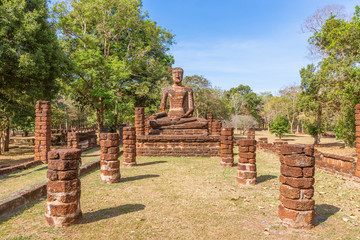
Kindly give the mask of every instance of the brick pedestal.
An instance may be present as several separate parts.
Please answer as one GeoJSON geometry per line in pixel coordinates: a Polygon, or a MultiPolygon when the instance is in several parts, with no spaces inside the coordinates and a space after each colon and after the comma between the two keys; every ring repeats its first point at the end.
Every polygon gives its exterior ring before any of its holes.
{"type": "Polygon", "coordinates": [[[309,229],[313,227],[314,223],[314,210],[315,202],[312,198],[314,193],[313,183],[314,185],[314,177],[315,165],[314,150],[313,146],[297,145],[283,145],[280,150],[281,154],[280,159],[281,163],[280,188],[280,195],[279,216],[283,224],[289,227],[299,229],[309,229]]]}
{"type": "Polygon", "coordinates": [[[220,155],[221,159],[220,164],[223,166],[233,166],[234,162],[233,151],[234,129],[233,127],[224,127],[222,128],[221,129],[221,134],[220,138],[221,144],[221,151],[220,155]]]}
{"type": "Polygon", "coordinates": [[[47,209],[45,216],[48,225],[53,225],[56,227],[62,227],[80,223],[82,216],[80,205],[80,197],[81,189],[79,177],[79,166],[81,163],[81,150],[77,149],[59,149],[48,152],[48,167],[47,176],[49,180],[47,184],[47,209]]]}
{"type": "Polygon", "coordinates": [[[145,135],[145,120],[144,107],[136,107],[135,110],[135,123],[136,135],[145,135]]]}
{"type": "Polygon", "coordinates": [[[247,135],[247,139],[255,140],[255,129],[252,128],[248,130],[247,135]]]}
{"type": "Polygon", "coordinates": [[[208,129],[210,136],[212,133],[212,128],[213,118],[213,114],[208,114],[207,113],[206,118],[208,121],[208,129]]]}
{"type": "Polygon", "coordinates": [[[101,148],[100,163],[101,168],[100,175],[100,182],[111,184],[112,183],[119,183],[121,175],[120,174],[120,162],[118,159],[120,155],[119,146],[119,134],[115,133],[100,133],[100,144],[101,148]]]}
{"type": "Polygon", "coordinates": [[[80,140],[79,133],[74,131],[75,132],[68,132],[67,135],[67,147],[70,148],[80,149],[80,145],[79,144],[80,140]]]}
{"type": "Polygon", "coordinates": [[[355,116],[356,134],[356,146],[357,160],[355,172],[355,176],[360,177],[360,104],[357,104],[355,107],[355,116]]]}
{"type": "Polygon", "coordinates": [[[245,185],[255,185],[257,181],[256,180],[257,175],[256,166],[256,140],[250,139],[241,139],[237,142],[239,146],[239,155],[237,175],[236,179],[238,183],[245,185]]]}
{"type": "Polygon", "coordinates": [[[40,160],[44,163],[47,163],[47,155],[50,150],[51,142],[51,106],[49,101],[37,101],[36,106],[35,115],[36,113],[35,124],[35,149],[34,160],[40,160]]]}
{"type": "Polygon", "coordinates": [[[123,136],[123,162],[123,166],[136,166],[136,134],[135,127],[124,127],[123,136]]]}
{"type": "Polygon", "coordinates": [[[211,131],[212,135],[219,136],[220,136],[221,131],[222,123],[220,120],[216,120],[218,121],[212,122],[212,129],[211,131]]]}

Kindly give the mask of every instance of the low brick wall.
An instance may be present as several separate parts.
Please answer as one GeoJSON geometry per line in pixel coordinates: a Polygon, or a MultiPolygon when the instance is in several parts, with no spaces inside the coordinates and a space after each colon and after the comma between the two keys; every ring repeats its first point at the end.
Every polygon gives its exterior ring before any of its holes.
{"type": "MultiPolygon", "coordinates": [[[[314,154],[315,158],[315,166],[320,169],[333,173],[340,174],[349,177],[356,177],[355,173],[356,167],[356,158],[346,156],[324,153],[316,149],[314,154]]],[[[259,141],[257,144],[258,149],[279,155],[279,151],[280,147],[284,145],[284,142],[264,143],[268,140],[262,139],[262,141],[259,141]]]]}
{"type": "Polygon", "coordinates": [[[160,156],[193,157],[219,157],[221,148],[220,143],[220,136],[196,136],[186,135],[182,136],[156,135],[147,135],[139,136],[138,134],[136,144],[137,156],[160,156]]]}

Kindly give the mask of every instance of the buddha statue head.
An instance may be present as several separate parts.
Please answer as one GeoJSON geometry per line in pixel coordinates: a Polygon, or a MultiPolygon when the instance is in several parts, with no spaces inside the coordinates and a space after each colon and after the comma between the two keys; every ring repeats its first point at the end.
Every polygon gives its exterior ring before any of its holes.
{"type": "Polygon", "coordinates": [[[182,82],[181,84],[183,77],[183,69],[179,67],[175,67],[174,69],[173,67],[172,73],[174,85],[181,86],[182,86],[182,82]]]}

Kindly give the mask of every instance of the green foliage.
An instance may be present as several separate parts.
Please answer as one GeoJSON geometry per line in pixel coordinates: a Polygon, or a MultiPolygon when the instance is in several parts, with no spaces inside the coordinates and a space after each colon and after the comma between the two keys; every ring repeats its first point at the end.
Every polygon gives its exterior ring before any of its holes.
{"type": "Polygon", "coordinates": [[[55,5],[54,14],[66,51],[73,63],[71,83],[72,98],[83,105],[88,105],[96,111],[97,119],[99,128],[103,125],[106,117],[116,123],[118,117],[122,117],[121,121],[133,121],[134,106],[152,107],[150,111],[154,111],[159,102],[161,89],[170,79],[171,74],[168,67],[173,63],[173,59],[167,52],[172,42],[173,37],[169,32],[157,25],[141,12],[141,1],[133,0],[125,0],[113,1],[103,0],[97,1],[93,0],[81,1],[72,0],[55,5]],[[117,112],[121,112],[121,116],[117,116],[117,112]]]}
{"type": "Polygon", "coordinates": [[[11,120],[13,127],[18,128],[29,129],[32,121],[34,120],[35,104],[36,100],[51,100],[55,95],[58,89],[56,79],[66,70],[67,62],[66,58],[59,45],[54,27],[48,20],[49,15],[46,0],[5,0],[0,2],[0,113],[0,118],[6,117],[11,120]]]}
{"type": "Polygon", "coordinates": [[[281,139],[285,134],[286,133],[290,133],[290,124],[286,116],[281,115],[277,115],[275,119],[271,121],[270,125],[270,129],[271,133],[273,133],[281,139]]]}

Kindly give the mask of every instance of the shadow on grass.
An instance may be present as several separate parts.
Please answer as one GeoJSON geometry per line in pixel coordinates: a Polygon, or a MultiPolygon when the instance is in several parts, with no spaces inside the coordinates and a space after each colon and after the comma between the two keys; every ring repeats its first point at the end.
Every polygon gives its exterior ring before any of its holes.
{"type": "Polygon", "coordinates": [[[149,178],[159,177],[161,175],[153,174],[147,174],[145,175],[140,175],[131,177],[121,178],[120,182],[126,182],[138,180],[149,178]]]}
{"type": "MultiPolygon", "coordinates": [[[[38,169],[34,170],[33,170],[23,174],[13,175],[14,173],[7,174],[3,175],[0,176],[0,182],[1,182],[11,179],[25,176],[37,171],[41,171],[47,169],[47,166],[45,166],[38,169]]],[[[26,170],[25,168],[24,170],[26,170]]],[[[20,171],[22,171],[21,169],[20,171]]]]}
{"type": "Polygon", "coordinates": [[[257,178],[257,183],[261,183],[272,179],[277,178],[277,176],[273,175],[262,175],[258,177],[257,178]]]}
{"type": "Polygon", "coordinates": [[[157,164],[161,163],[165,163],[168,161],[154,161],[152,162],[148,162],[137,164],[137,166],[143,166],[157,164]]]}
{"type": "Polygon", "coordinates": [[[295,139],[290,139],[285,138],[281,139],[281,141],[295,141],[295,139]]]}
{"type": "Polygon", "coordinates": [[[81,223],[84,224],[90,223],[98,221],[105,219],[116,217],[121,215],[133,212],[144,210],[146,206],[142,204],[126,204],[120,206],[103,209],[93,212],[91,212],[83,214],[83,219],[81,223]]]}
{"type": "Polygon", "coordinates": [[[315,218],[314,222],[315,226],[317,226],[322,223],[326,221],[329,217],[333,215],[341,209],[337,207],[332,205],[326,204],[316,204],[315,207],[315,218]]]}

